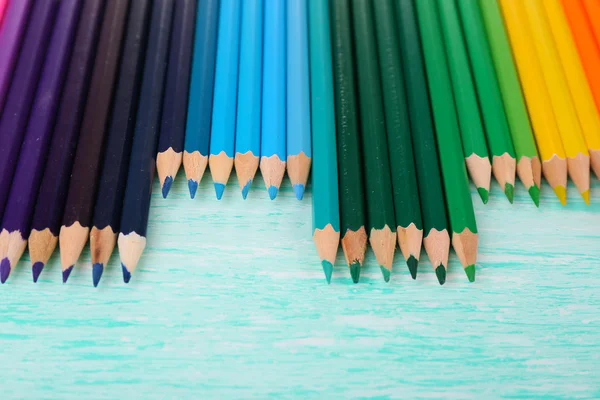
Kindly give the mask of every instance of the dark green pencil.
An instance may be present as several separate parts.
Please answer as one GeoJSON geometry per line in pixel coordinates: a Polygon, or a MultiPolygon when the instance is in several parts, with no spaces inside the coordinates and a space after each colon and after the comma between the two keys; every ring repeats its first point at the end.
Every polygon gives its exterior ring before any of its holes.
{"type": "Polygon", "coordinates": [[[445,284],[450,242],[445,205],[433,124],[422,52],[413,0],[396,0],[396,12],[399,37],[399,45],[404,65],[403,69],[415,161],[424,231],[424,246],[440,284],[445,284]]]}
{"type": "Polygon", "coordinates": [[[390,279],[396,241],[396,224],[394,212],[390,166],[383,105],[376,43],[372,4],[372,0],[352,0],[352,9],[359,95],[360,113],[365,179],[369,240],[386,282],[390,279]]]}
{"type": "Polygon", "coordinates": [[[354,283],[358,283],[367,243],[367,236],[365,226],[365,207],[363,195],[364,192],[360,148],[358,113],[356,101],[355,74],[353,63],[353,47],[349,0],[334,0],[330,3],[331,9],[330,17],[331,22],[334,82],[337,136],[341,229],[341,242],[345,257],[354,283]]]}

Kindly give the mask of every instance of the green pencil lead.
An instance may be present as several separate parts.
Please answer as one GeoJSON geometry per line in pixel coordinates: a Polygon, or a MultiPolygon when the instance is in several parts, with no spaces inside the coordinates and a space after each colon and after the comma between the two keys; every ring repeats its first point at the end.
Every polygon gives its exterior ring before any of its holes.
{"type": "Polygon", "coordinates": [[[435,270],[436,276],[440,285],[444,285],[444,284],[446,280],[446,276],[447,272],[445,267],[443,265],[439,265],[435,270]]]}
{"type": "Polygon", "coordinates": [[[485,188],[479,187],[477,190],[484,204],[487,204],[489,199],[489,192],[485,188]]]}
{"type": "Polygon", "coordinates": [[[416,279],[417,275],[418,261],[415,257],[411,255],[406,262],[412,278],[414,279],[412,280],[416,279]]]}
{"type": "Polygon", "coordinates": [[[380,266],[381,271],[384,278],[385,282],[389,282],[391,273],[392,272],[382,266],[380,266]]]}
{"type": "Polygon", "coordinates": [[[539,208],[539,203],[540,189],[534,183],[534,185],[530,187],[528,191],[530,195],[530,196],[534,202],[535,206],[539,208]]]}
{"type": "Polygon", "coordinates": [[[333,265],[329,262],[325,260],[324,259],[321,263],[328,285],[331,281],[331,278],[333,270],[333,265]]]}
{"type": "Polygon", "coordinates": [[[514,196],[514,187],[512,184],[508,183],[506,183],[505,186],[504,191],[507,198],[511,204],[513,204],[514,196]]]}
{"type": "Polygon", "coordinates": [[[474,282],[475,280],[475,265],[469,265],[468,267],[464,269],[465,272],[469,280],[469,282],[474,282]]]}
{"type": "Polygon", "coordinates": [[[356,262],[350,265],[350,272],[352,279],[355,284],[359,282],[361,266],[360,267],[360,263],[356,262]]]}

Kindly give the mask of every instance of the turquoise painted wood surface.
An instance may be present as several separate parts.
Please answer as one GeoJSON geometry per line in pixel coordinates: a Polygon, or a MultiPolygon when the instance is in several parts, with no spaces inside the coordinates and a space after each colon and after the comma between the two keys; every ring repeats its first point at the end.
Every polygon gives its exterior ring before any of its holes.
{"type": "Polygon", "coordinates": [[[511,207],[497,185],[493,186],[488,206],[474,198],[481,241],[477,282],[469,284],[453,254],[446,286],[440,287],[424,255],[417,281],[412,282],[398,252],[391,283],[385,285],[370,249],[360,285],[353,285],[340,253],[331,286],[326,285],[312,241],[310,187],[304,201],[297,201],[287,179],[277,200],[270,202],[261,182],[255,182],[246,202],[234,190],[226,191],[222,201],[215,200],[210,179],[203,179],[196,200],[190,200],[183,175],[176,179],[168,200],[162,199],[155,179],[146,252],[130,285],[123,284],[117,256],[113,257],[97,290],[92,287],[90,256],[86,251],[66,285],[62,284],[57,253],[34,286],[26,256],[0,291],[0,399],[74,399],[277,398],[326,399],[349,398],[599,398],[600,392],[600,183],[593,182],[591,207],[586,208],[572,186],[569,190],[569,205],[562,209],[546,184],[542,189],[542,207],[537,211],[521,185],[516,188],[515,204],[511,207]]]}

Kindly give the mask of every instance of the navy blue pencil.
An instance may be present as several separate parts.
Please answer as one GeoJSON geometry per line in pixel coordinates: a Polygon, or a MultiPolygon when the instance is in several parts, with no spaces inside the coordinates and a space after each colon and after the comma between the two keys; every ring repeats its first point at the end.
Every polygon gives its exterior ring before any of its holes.
{"type": "Polygon", "coordinates": [[[104,0],[87,0],[83,3],[64,88],[61,98],[52,140],[45,170],[37,200],[32,223],[32,229],[28,242],[34,280],[38,277],[56,247],[72,165],[73,157],[79,134],[79,130],[89,86],[91,74],[104,7],[104,0]]]}
{"type": "Polygon", "coordinates": [[[124,43],[123,52],[112,111],[103,164],[94,211],[93,226],[90,235],[90,244],[93,267],[93,285],[97,286],[107,263],[115,247],[120,223],[122,203],[128,168],[137,111],[147,38],[151,6],[152,0],[132,0],[127,25],[127,30],[124,43]]]}
{"type": "Polygon", "coordinates": [[[162,114],[162,121],[157,154],[157,171],[162,190],[162,196],[166,198],[182,162],[182,154],[185,134],[192,51],[195,28],[196,0],[182,0],[176,3],[171,42],[163,109],[162,114]]]}
{"type": "Polygon", "coordinates": [[[140,99],[136,122],[127,181],[124,197],[120,231],[118,243],[124,281],[128,283],[137,265],[146,243],[146,236],[153,178],[155,173],[155,161],[164,90],[167,65],[167,59],[174,4],[173,0],[155,0],[151,20],[150,31],[143,76],[140,99]]]}

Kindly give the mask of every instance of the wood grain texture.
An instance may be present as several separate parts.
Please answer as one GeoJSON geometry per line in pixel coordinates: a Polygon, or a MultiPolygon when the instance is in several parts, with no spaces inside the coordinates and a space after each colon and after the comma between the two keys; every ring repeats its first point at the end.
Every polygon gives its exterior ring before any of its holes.
{"type": "MultiPolygon", "coordinates": [[[[352,283],[340,249],[331,285],[325,284],[312,240],[310,186],[303,201],[297,201],[289,181],[285,180],[276,202],[265,199],[260,178],[245,202],[236,191],[226,191],[220,203],[213,197],[211,179],[203,179],[196,200],[191,200],[182,174],[174,182],[168,200],[162,199],[157,178],[154,182],[147,246],[134,280],[123,285],[117,254],[113,255],[98,289],[92,288],[90,254],[87,248],[66,285],[62,285],[57,251],[36,285],[31,283],[28,255],[1,289],[0,362],[3,398],[111,399],[116,398],[305,398],[500,398],[593,398],[600,392],[597,374],[600,344],[600,230],[600,202],[596,200],[588,209],[570,183],[568,205],[563,209],[545,182],[538,211],[521,185],[515,189],[515,204],[510,207],[498,185],[493,183],[488,206],[474,200],[480,236],[477,282],[469,285],[454,253],[451,257],[447,283],[441,288],[424,254],[416,282],[404,271],[385,284],[370,249],[357,286],[352,283]]],[[[600,183],[593,181],[592,199],[600,199],[600,183]]],[[[402,254],[396,252],[395,265],[402,263],[402,254]]]]}

